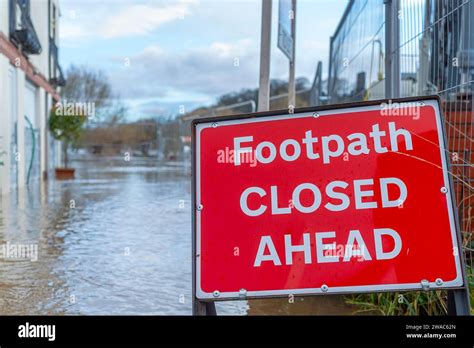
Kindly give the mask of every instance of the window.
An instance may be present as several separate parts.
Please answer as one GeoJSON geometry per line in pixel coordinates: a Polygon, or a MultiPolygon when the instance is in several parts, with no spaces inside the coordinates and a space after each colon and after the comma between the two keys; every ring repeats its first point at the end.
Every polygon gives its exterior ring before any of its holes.
{"type": "Polygon", "coordinates": [[[23,53],[28,54],[37,54],[41,53],[42,48],[30,17],[30,0],[10,0],[9,5],[9,19],[10,39],[16,46],[22,48],[23,53]]]}
{"type": "Polygon", "coordinates": [[[57,12],[56,5],[54,4],[52,4],[52,6],[50,14],[50,38],[54,40],[54,42],[56,38],[57,26],[57,12]]]}

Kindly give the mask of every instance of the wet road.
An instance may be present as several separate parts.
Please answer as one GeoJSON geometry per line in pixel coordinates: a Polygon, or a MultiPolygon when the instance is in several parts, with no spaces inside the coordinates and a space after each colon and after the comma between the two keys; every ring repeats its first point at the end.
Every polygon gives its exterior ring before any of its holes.
{"type": "MultiPolygon", "coordinates": [[[[37,260],[27,253],[25,261],[3,255],[0,259],[0,315],[53,314],[124,315],[191,315],[191,192],[190,177],[182,163],[158,163],[154,160],[134,158],[129,162],[119,158],[101,158],[77,161],[72,164],[77,170],[76,179],[71,181],[49,181],[45,184],[32,184],[29,189],[2,198],[0,209],[0,246],[37,246],[37,260]]],[[[352,310],[347,307],[341,297],[296,298],[290,303],[287,299],[223,302],[217,303],[217,312],[222,314],[350,314],[352,310]]]]}
{"type": "MultiPolygon", "coordinates": [[[[101,158],[100,160],[76,161],[77,180],[63,182],[49,181],[46,185],[34,184],[27,190],[3,198],[0,213],[0,245],[38,245],[38,261],[0,258],[0,314],[167,314],[186,315],[191,314],[191,253],[190,177],[186,174],[182,164],[171,163],[158,165],[154,160],[133,159],[129,163],[120,158],[101,158]]],[[[247,302],[241,302],[219,304],[218,311],[222,314],[246,314],[247,302]]]]}

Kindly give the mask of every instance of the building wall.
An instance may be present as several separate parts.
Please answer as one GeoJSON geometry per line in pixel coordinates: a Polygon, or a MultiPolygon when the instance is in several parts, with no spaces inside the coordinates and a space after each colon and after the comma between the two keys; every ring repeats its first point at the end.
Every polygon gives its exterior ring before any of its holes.
{"type": "MultiPolygon", "coordinates": [[[[0,189],[8,187],[9,183],[9,176],[7,175],[9,170],[9,156],[8,151],[10,138],[8,130],[9,126],[10,104],[10,96],[8,72],[9,62],[7,58],[1,55],[0,56],[0,90],[5,92],[0,94],[0,105],[2,105],[1,109],[0,120],[1,124],[0,131],[0,162],[4,164],[0,166],[0,189]]],[[[0,16],[2,13],[2,9],[0,9],[0,16]]],[[[1,6],[4,4],[0,2],[1,6]]]]}
{"type": "Polygon", "coordinates": [[[31,55],[30,59],[33,64],[37,69],[45,74],[45,76],[49,76],[48,59],[49,61],[49,29],[48,6],[48,0],[35,0],[30,2],[31,19],[33,23],[42,46],[42,52],[38,55],[31,55]]]}
{"type": "Polygon", "coordinates": [[[59,14],[58,0],[30,0],[30,17],[42,47],[42,52],[36,55],[22,56],[9,39],[9,0],[0,0],[0,90],[5,92],[0,94],[1,111],[0,116],[0,155],[0,160],[3,164],[0,168],[0,194],[5,194],[16,188],[22,188],[27,184],[28,178],[32,182],[44,178],[49,169],[55,166],[48,163],[55,160],[55,156],[48,156],[51,147],[56,147],[55,142],[51,142],[47,125],[50,108],[58,97],[56,89],[49,83],[51,62],[49,42],[50,32],[49,6],[55,3],[57,10],[55,14],[59,14]],[[33,165],[30,171],[30,159],[33,165]],[[26,115],[30,122],[25,120],[26,115]]]}
{"type": "Polygon", "coordinates": [[[0,0],[0,32],[8,33],[8,0],[0,0]]]}

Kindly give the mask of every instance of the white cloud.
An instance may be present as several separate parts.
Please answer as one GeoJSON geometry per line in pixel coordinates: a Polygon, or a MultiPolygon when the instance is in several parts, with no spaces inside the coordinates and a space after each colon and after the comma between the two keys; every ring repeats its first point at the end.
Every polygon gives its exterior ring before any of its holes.
{"type": "Polygon", "coordinates": [[[68,5],[68,10],[63,13],[61,19],[61,24],[59,32],[61,39],[68,42],[75,42],[79,39],[89,39],[98,37],[102,39],[121,38],[143,35],[148,35],[161,26],[174,21],[181,20],[191,15],[191,11],[193,6],[199,2],[196,0],[190,0],[164,1],[149,3],[138,2],[134,3],[119,0],[113,1],[105,1],[101,3],[96,3],[86,0],[74,0],[68,5]],[[90,6],[94,6],[94,12],[90,12],[90,6]]]}
{"type": "Polygon", "coordinates": [[[105,38],[110,38],[125,37],[139,35],[145,35],[150,33],[164,24],[181,19],[191,14],[190,7],[195,1],[180,1],[174,4],[159,7],[142,4],[132,5],[124,7],[117,13],[106,18],[104,22],[99,29],[101,36],[105,38]]]}
{"type": "MultiPolygon", "coordinates": [[[[236,91],[245,88],[258,88],[259,64],[259,40],[242,39],[229,42],[217,41],[205,46],[190,48],[180,51],[168,51],[157,45],[149,46],[143,49],[140,53],[130,57],[130,67],[110,71],[110,79],[114,87],[118,89],[121,96],[130,100],[152,99],[156,102],[140,110],[147,113],[161,103],[165,104],[193,102],[198,104],[207,103],[223,94],[236,91]]],[[[271,78],[288,78],[288,59],[274,47],[272,57],[271,78]]],[[[306,76],[311,80],[314,74],[315,62],[312,56],[306,58],[303,53],[300,59],[299,71],[305,70],[310,73],[306,76]]],[[[303,45],[309,49],[319,46],[317,42],[309,41],[303,45]]],[[[113,60],[120,63],[123,58],[117,57],[113,60]]]]}
{"type": "Polygon", "coordinates": [[[73,23],[67,22],[66,22],[61,26],[60,33],[60,38],[63,40],[73,40],[84,36],[85,32],[81,26],[73,23]]]}
{"type": "MultiPolygon", "coordinates": [[[[62,42],[60,47],[68,47],[62,52],[67,52],[65,61],[99,64],[108,73],[113,86],[128,103],[136,102],[134,108],[159,109],[160,104],[208,103],[220,95],[244,88],[258,87],[260,36],[260,22],[261,0],[233,0],[229,1],[203,0],[196,6],[195,1],[171,0],[70,0],[64,2],[60,29],[62,42]],[[125,55],[130,61],[130,67],[124,67],[125,55]],[[103,40],[110,37],[116,40],[103,40]],[[160,44],[146,47],[152,43],[160,44]]],[[[338,2],[327,0],[298,0],[296,64],[296,75],[312,80],[318,60],[323,60],[323,71],[325,76],[328,66],[329,37],[333,34],[347,1],[338,2]]],[[[276,46],[278,5],[273,7],[272,47],[270,77],[288,79],[288,60],[276,46]]]]}
{"type": "Polygon", "coordinates": [[[158,97],[164,100],[176,99],[177,94],[183,95],[193,93],[198,95],[215,97],[228,92],[248,87],[256,87],[258,80],[258,44],[251,40],[245,39],[232,42],[215,42],[209,45],[174,53],[168,52],[157,46],[149,46],[140,53],[130,58],[130,67],[117,71],[111,72],[111,80],[115,86],[119,87],[121,96],[128,98],[158,97]]]}

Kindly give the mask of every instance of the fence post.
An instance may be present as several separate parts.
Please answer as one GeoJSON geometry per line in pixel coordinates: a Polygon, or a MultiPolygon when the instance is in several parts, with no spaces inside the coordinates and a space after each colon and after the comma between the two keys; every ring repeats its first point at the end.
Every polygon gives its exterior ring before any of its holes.
{"type": "Polygon", "coordinates": [[[459,61],[461,70],[461,82],[463,85],[460,91],[466,92],[472,96],[473,91],[470,82],[474,76],[474,35],[472,32],[472,19],[474,15],[474,5],[472,1],[464,3],[461,11],[462,16],[461,23],[461,32],[460,37],[459,50],[457,53],[457,57],[459,61]]]}
{"type": "Polygon", "coordinates": [[[393,20],[391,12],[392,9],[391,0],[384,0],[385,12],[385,58],[385,86],[384,84],[385,92],[385,98],[392,98],[392,51],[393,53],[392,36],[391,32],[392,30],[392,24],[391,24],[393,20]]]}
{"type": "Polygon", "coordinates": [[[385,67],[385,92],[386,98],[398,98],[400,95],[400,53],[399,6],[399,0],[384,0],[385,8],[385,48],[386,52],[385,67]]]}
{"type": "Polygon", "coordinates": [[[392,42],[391,40],[393,50],[391,54],[392,60],[392,90],[393,98],[400,98],[400,82],[401,78],[400,65],[400,20],[399,16],[400,6],[399,7],[400,0],[392,0],[392,11],[391,9],[392,19],[391,23],[392,25],[392,29],[391,33],[392,37],[392,42]]]}
{"type": "Polygon", "coordinates": [[[192,311],[193,316],[216,316],[217,314],[214,302],[202,302],[196,299],[193,294],[193,298],[192,311]]]}
{"type": "Polygon", "coordinates": [[[333,50],[334,38],[332,35],[330,38],[330,42],[329,63],[328,72],[327,93],[327,102],[328,104],[332,104],[332,103],[331,96],[332,98],[333,79],[336,78],[332,75],[333,63],[333,50]]]}
{"type": "MultiPolygon", "coordinates": [[[[458,315],[468,316],[470,315],[469,292],[467,288],[465,289],[452,290],[448,291],[448,302],[447,315],[453,315],[460,316],[458,315]]],[[[468,287],[467,283],[465,286],[468,287]]]]}
{"type": "Polygon", "coordinates": [[[430,61],[431,37],[430,29],[431,21],[431,11],[430,0],[425,0],[424,25],[423,32],[419,46],[419,65],[418,92],[417,90],[418,95],[427,95],[428,90],[428,84],[430,72],[430,61]]]}

